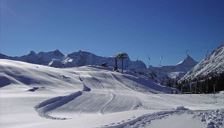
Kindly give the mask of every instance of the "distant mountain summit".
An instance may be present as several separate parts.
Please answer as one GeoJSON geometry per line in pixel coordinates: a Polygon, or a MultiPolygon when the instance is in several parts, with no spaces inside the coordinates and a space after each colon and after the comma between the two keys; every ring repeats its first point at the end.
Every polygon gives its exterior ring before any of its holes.
{"type": "Polygon", "coordinates": [[[64,54],[59,51],[60,50],[53,50],[55,51],[46,52],[42,52],[36,53],[33,51],[31,51],[28,55],[20,56],[22,57],[17,57],[14,59],[30,63],[45,65],[48,65],[50,61],[55,60],[53,59],[62,60],[64,58],[64,54]]]}
{"type": "Polygon", "coordinates": [[[94,54],[89,52],[83,51],[79,50],[81,51],[70,53],[72,54],[68,54],[63,61],[63,64],[67,65],[67,67],[81,66],[88,65],[101,65],[103,63],[108,63],[111,66],[110,64],[113,64],[114,63],[114,59],[111,57],[104,57],[98,56],[94,54]]]}
{"type": "Polygon", "coordinates": [[[8,59],[9,57],[5,55],[0,53],[0,59],[8,59]]]}
{"type": "Polygon", "coordinates": [[[201,77],[199,78],[208,77],[210,75],[215,74],[219,74],[224,73],[224,44],[222,45],[216,49],[208,56],[199,63],[190,71],[179,81],[187,80],[191,80],[201,77]]]}
{"type": "MultiPolygon", "coordinates": [[[[100,65],[105,64],[108,66],[114,66],[114,57],[106,57],[98,56],[92,53],[85,51],[81,51],[71,53],[67,55],[65,55],[61,52],[58,50],[53,50],[55,51],[46,52],[42,52],[36,53],[33,51],[32,50],[29,54],[18,57],[11,57],[1,54],[0,55],[0,59],[6,59],[17,60],[30,63],[43,65],[47,65],[53,67],[61,68],[72,67],[76,67],[88,65],[100,65]]],[[[139,70],[146,69],[146,65],[141,61],[140,60],[134,61],[130,60],[129,56],[128,58],[124,60],[124,69],[137,70],[139,70]]],[[[118,62],[118,66],[121,67],[121,63],[118,62]]]]}
{"type": "Polygon", "coordinates": [[[180,62],[176,65],[167,66],[157,67],[149,67],[148,69],[151,74],[154,74],[154,79],[161,83],[162,84],[166,85],[170,78],[171,79],[177,79],[177,80],[181,78],[182,77],[197,64],[197,60],[196,62],[191,56],[187,55],[187,56],[184,60],[180,62]]]}
{"type": "Polygon", "coordinates": [[[184,60],[180,62],[175,66],[175,70],[178,70],[186,72],[193,68],[198,62],[193,59],[190,55],[187,55],[187,56],[184,60]]]}
{"type": "Polygon", "coordinates": [[[177,65],[189,65],[197,63],[190,55],[187,55],[187,56],[184,60],[179,62],[177,65]]]}

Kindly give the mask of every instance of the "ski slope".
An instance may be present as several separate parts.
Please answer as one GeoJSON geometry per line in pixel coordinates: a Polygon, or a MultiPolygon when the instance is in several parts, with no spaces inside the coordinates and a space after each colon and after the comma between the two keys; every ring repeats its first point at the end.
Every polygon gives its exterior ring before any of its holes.
{"type": "MultiPolygon", "coordinates": [[[[223,119],[224,97],[223,93],[214,95],[210,94],[206,95],[194,95],[168,94],[176,90],[170,88],[161,86],[143,77],[138,77],[133,74],[122,74],[100,67],[87,66],[76,68],[69,68],[61,69],[15,61],[3,59],[0,59],[0,115],[0,126],[6,128],[59,128],[63,127],[70,128],[78,127],[76,128],[107,127],[150,127],[155,125],[159,120],[165,123],[168,119],[168,122],[174,118],[185,117],[189,117],[189,122],[196,122],[194,127],[199,126],[204,127],[211,125],[206,117],[204,122],[200,120],[205,116],[217,114],[220,119],[223,119]]],[[[214,125],[220,124],[219,120],[214,118],[214,125]]],[[[185,122],[184,118],[180,118],[180,122],[185,122]]],[[[176,126],[185,125],[183,123],[176,126]]]]}

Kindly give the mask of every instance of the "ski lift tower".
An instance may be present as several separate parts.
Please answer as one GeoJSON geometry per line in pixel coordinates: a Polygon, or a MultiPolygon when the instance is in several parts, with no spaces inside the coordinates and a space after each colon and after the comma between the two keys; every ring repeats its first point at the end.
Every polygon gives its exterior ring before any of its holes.
{"type": "Polygon", "coordinates": [[[160,57],[160,61],[159,66],[162,67],[162,63],[163,57],[163,56],[160,57]]]}
{"type": "Polygon", "coordinates": [[[189,50],[187,49],[186,51],[186,55],[189,56],[189,50]]]}

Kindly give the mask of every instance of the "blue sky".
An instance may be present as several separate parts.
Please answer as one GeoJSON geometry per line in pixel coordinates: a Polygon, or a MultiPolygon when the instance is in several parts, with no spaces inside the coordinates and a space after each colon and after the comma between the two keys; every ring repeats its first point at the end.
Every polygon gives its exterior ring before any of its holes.
{"type": "Polygon", "coordinates": [[[112,56],[118,52],[124,51],[128,53],[132,60],[141,59],[148,65],[148,58],[150,55],[152,65],[158,66],[160,61],[160,57],[163,56],[162,65],[166,65],[175,64],[181,60],[187,55],[185,53],[187,49],[190,55],[199,61],[205,56],[206,52],[218,47],[224,40],[224,0],[0,0],[1,15],[0,16],[0,52],[12,56],[27,54],[31,50],[38,51],[48,51],[58,49],[67,54],[74,51],[83,50],[89,51],[102,56],[112,56]]]}

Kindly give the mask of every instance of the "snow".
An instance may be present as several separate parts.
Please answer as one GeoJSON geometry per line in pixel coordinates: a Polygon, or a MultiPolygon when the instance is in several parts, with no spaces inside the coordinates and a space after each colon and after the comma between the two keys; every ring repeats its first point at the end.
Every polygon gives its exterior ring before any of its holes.
{"type": "Polygon", "coordinates": [[[160,120],[157,120],[153,122],[147,127],[152,128],[166,128],[168,126],[171,128],[204,128],[206,127],[205,124],[204,124],[198,119],[194,119],[192,114],[189,114],[185,113],[183,114],[179,114],[181,115],[176,114],[160,120]],[[174,123],[169,123],[171,122],[176,122],[174,123]]]}
{"type": "Polygon", "coordinates": [[[164,92],[168,93],[172,93],[174,89],[167,87],[159,85],[145,78],[138,77],[128,74],[123,74],[111,71],[110,67],[109,69],[104,69],[92,66],[87,66],[76,68],[66,68],[62,69],[32,64],[26,63],[24,62],[1,59],[0,62],[0,69],[1,73],[0,75],[4,80],[8,80],[2,84],[6,87],[6,84],[17,84],[26,85],[26,87],[34,87],[32,86],[46,87],[46,89],[62,88],[65,89],[83,89],[84,86],[93,89],[115,89],[131,90],[146,91],[155,93],[164,92]]]}
{"type": "Polygon", "coordinates": [[[124,74],[113,72],[108,68],[103,68],[92,66],[87,66],[76,68],[67,68],[61,69],[16,61],[0,59],[0,76],[6,81],[0,89],[0,126],[6,128],[58,128],[63,127],[70,128],[115,127],[157,127],[155,126],[166,127],[170,122],[175,127],[181,126],[198,127],[204,127],[212,123],[206,123],[208,119],[221,127],[223,127],[219,120],[223,119],[224,115],[223,111],[224,107],[224,93],[210,94],[193,94],[189,95],[177,94],[167,94],[175,89],[164,87],[142,77],[138,77],[131,74],[124,74]],[[201,115],[206,115],[206,121],[201,121],[201,115]]]}
{"type": "Polygon", "coordinates": [[[222,73],[224,72],[224,45],[221,45],[221,46],[214,50],[209,56],[204,59],[199,63],[191,70],[182,78],[181,78],[180,82],[184,80],[193,79],[199,77],[204,77],[209,75],[213,73],[217,74],[222,73]]]}
{"type": "Polygon", "coordinates": [[[149,67],[148,71],[157,75],[156,76],[154,79],[159,82],[166,85],[167,84],[166,82],[170,80],[168,79],[175,79],[179,80],[182,77],[198,63],[190,56],[188,54],[187,57],[182,61],[181,61],[175,65],[168,66],[156,67],[149,67]]]}
{"type": "Polygon", "coordinates": [[[178,78],[178,77],[182,76],[184,76],[182,75],[186,73],[180,71],[178,72],[172,72],[168,73],[168,77],[174,79],[178,78]]]}
{"type": "Polygon", "coordinates": [[[224,126],[224,109],[216,109],[218,110],[213,110],[198,112],[200,113],[195,116],[198,117],[202,120],[200,121],[204,122],[207,126],[207,128],[219,128],[224,127],[223,124],[224,126]]]}

